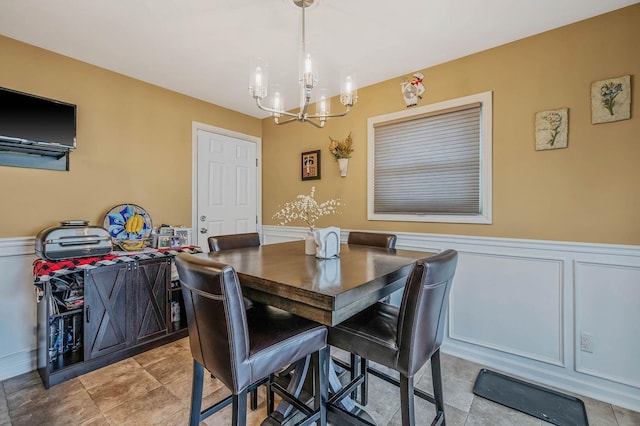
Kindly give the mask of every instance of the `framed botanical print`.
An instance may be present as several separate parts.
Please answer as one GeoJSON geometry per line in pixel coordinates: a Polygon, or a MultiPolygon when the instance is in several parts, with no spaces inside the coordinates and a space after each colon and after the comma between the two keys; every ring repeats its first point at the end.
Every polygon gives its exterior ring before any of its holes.
{"type": "Polygon", "coordinates": [[[304,152],[301,155],[301,176],[302,180],[312,180],[321,178],[321,158],[321,154],[320,150],[304,152]]]}
{"type": "Polygon", "coordinates": [[[562,108],[558,109],[542,111],[535,114],[535,150],[547,150],[563,148],[567,148],[568,136],[568,108],[562,108]]]}
{"type": "Polygon", "coordinates": [[[603,80],[592,83],[591,90],[591,98],[592,124],[604,123],[629,119],[631,118],[631,79],[629,74],[625,76],[603,80]]]}

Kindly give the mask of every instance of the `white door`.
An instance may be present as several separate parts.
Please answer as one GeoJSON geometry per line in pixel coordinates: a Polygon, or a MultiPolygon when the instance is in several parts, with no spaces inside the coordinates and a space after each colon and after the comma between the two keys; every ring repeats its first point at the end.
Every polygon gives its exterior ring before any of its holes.
{"type": "Polygon", "coordinates": [[[208,247],[207,237],[213,235],[253,232],[257,230],[256,185],[256,144],[248,141],[198,129],[197,142],[197,201],[198,245],[206,252],[208,247]]]}

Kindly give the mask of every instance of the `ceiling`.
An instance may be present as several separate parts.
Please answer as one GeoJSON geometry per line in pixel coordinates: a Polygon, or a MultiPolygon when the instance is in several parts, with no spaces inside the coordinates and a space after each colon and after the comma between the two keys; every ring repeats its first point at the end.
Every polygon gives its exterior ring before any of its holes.
{"type": "MultiPolygon", "coordinates": [[[[250,62],[259,56],[269,62],[269,83],[279,83],[288,109],[297,106],[299,91],[297,84],[298,53],[301,42],[301,10],[288,0],[0,0],[0,34],[184,94],[259,118],[266,116],[256,106],[248,91],[250,62]]],[[[320,67],[320,87],[326,87],[332,95],[338,92],[341,71],[349,69],[360,87],[396,77],[409,76],[415,71],[636,3],[639,0],[386,0],[317,0],[306,12],[306,38],[320,67]]],[[[429,75],[424,79],[428,90],[429,75]]]]}

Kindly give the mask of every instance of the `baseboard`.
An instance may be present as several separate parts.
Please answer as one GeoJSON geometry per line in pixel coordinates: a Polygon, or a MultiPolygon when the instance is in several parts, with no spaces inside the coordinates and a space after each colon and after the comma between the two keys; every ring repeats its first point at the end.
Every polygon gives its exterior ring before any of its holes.
{"type": "Polygon", "coordinates": [[[0,380],[3,380],[17,376],[37,369],[37,355],[36,350],[25,350],[18,352],[1,356],[0,357],[0,380]]]}
{"type": "Polygon", "coordinates": [[[555,370],[530,363],[526,359],[511,357],[499,352],[494,352],[457,342],[446,338],[441,347],[443,353],[467,360],[512,376],[541,385],[606,402],[640,413],[640,393],[638,389],[612,382],[599,380],[592,380],[592,378],[563,370],[555,370]]]}

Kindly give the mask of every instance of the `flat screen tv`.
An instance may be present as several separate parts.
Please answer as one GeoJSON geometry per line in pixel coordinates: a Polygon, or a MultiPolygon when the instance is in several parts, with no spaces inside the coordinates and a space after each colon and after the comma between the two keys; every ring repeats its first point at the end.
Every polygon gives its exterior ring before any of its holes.
{"type": "Polygon", "coordinates": [[[24,147],[25,152],[33,152],[50,150],[54,152],[67,151],[76,147],[76,109],[75,105],[0,87],[0,143],[6,150],[8,146],[24,147]]]}

